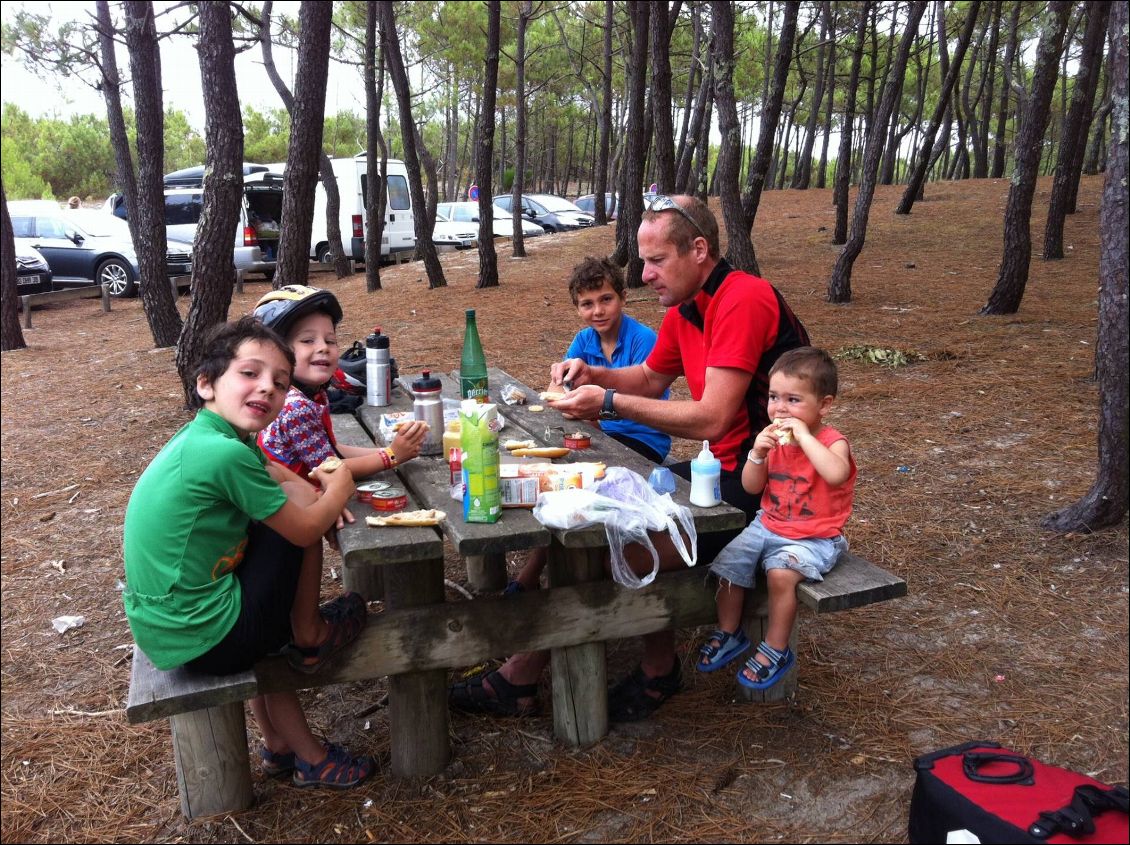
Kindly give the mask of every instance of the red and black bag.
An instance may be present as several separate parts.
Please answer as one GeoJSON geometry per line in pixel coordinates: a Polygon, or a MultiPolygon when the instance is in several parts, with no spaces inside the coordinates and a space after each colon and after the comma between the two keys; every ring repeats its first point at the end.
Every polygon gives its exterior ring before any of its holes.
{"type": "Polygon", "coordinates": [[[917,757],[914,762],[917,777],[910,806],[909,841],[914,844],[945,843],[952,832],[967,831],[983,843],[1127,843],[1130,838],[1130,794],[1124,786],[1111,787],[1083,774],[1045,764],[989,742],[972,742],[917,757]]]}

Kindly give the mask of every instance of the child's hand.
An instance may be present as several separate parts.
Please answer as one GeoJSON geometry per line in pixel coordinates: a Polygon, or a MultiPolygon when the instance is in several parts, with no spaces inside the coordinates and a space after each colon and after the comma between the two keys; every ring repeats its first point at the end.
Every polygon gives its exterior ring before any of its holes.
{"type": "Polygon", "coordinates": [[[809,428],[804,421],[793,417],[780,418],[780,420],[772,425],[779,443],[784,439],[780,436],[786,432],[792,435],[793,442],[799,441],[802,437],[811,433],[809,428]]]}
{"type": "Polygon", "coordinates": [[[753,444],[753,450],[758,458],[763,458],[771,451],[778,446],[778,442],[775,430],[775,425],[771,424],[758,433],[753,444]]]}
{"type": "MultiPolygon", "coordinates": [[[[400,427],[390,445],[398,465],[417,456],[428,433],[428,425],[421,420],[413,420],[400,427]]],[[[436,437],[442,437],[442,432],[437,432],[436,437]]]]}
{"type": "Polygon", "coordinates": [[[327,472],[318,467],[311,470],[310,477],[315,482],[326,492],[333,490],[346,492],[346,497],[350,496],[355,488],[353,476],[347,464],[343,463],[331,472],[327,472]]]}

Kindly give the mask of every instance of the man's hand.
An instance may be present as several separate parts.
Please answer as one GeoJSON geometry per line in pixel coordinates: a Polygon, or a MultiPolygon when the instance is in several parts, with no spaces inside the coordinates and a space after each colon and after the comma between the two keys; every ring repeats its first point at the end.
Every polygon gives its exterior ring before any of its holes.
{"type": "Polygon", "coordinates": [[[588,420],[596,420],[604,402],[605,389],[594,384],[586,384],[572,390],[566,397],[551,404],[554,409],[559,411],[569,418],[588,420]]]}
{"type": "Polygon", "coordinates": [[[592,383],[589,366],[580,358],[570,358],[552,365],[550,371],[550,384],[555,385],[561,385],[570,384],[574,387],[592,383]]]}

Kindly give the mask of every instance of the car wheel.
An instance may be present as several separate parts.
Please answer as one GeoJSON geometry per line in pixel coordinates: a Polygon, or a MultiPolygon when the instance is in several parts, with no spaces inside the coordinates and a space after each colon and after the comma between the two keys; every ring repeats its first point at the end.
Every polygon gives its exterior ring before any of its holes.
{"type": "Polygon", "coordinates": [[[275,274],[274,268],[269,270],[265,270],[263,274],[265,278],[268,282],[272,282],[274,278],[275,274]]]}
{"type": "Polygon", "coordinates": [[[110,294],[115,297],[124,298],[136,296],[136,284],[133,278],[132,268],[123,260],[116,258],[110,258],[103,262],[96,271],[96,283],[108,285],[110,294]]]}
{"type": "Polygon", "coordinates": [[[329,246],[328,244],[320,244],[316,250],[316,259],[319,263],[326,264],[332,263],[332,259],[329,246]]]}

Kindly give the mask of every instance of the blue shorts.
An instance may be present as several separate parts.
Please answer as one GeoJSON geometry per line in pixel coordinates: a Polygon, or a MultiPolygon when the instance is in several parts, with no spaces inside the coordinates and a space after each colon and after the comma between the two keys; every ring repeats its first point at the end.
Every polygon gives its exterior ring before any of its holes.
{"type": "Polygon", "coordinates": [[[807,581],[819,581],[832,569],[840,555],[848,549],[846,537],[794,539],[783,537],[763,527],[760,512],[755,519],[717,555],[709,569],[719,577],[744,588],[753,588],[756,584],[756,574],[759,568],[767,570],[777,568],[791,569],[802,574],[807,581]]]}

